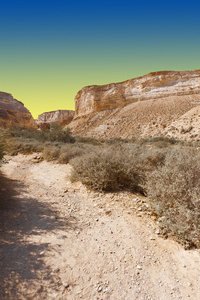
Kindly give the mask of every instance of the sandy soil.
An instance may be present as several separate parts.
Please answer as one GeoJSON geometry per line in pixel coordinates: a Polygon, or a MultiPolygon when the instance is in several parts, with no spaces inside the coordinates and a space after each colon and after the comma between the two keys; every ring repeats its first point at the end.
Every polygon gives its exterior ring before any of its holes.
{"type": "Polygon", "coordinates": [[[162,300],[169,299],[199,299],[200,291],[200,250],[186,250],[174,241],[163,239],[159,234],[153,215],[146,211],[146,199],[126,192],[111,194],[102,194],[89,191],[79,183],[71,184],[69,180],[70,166],[38,161],[33,155],[27,156],[19,155],[15,157],[8,157],[8,164],[3,165],[2,172],[7,178],[1,179],[0,200],[0,280],[1,284],[0,299],[57,299],[78,299],[111,299],[115,300],[122,299],[162,300]]]}

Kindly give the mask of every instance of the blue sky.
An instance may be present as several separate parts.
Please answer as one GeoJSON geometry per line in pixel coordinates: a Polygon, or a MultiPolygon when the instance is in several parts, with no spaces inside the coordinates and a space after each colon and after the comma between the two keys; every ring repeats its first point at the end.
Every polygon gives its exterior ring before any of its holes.
{"type": "Polygon", "coordinates": [[[74,109],[74,98],[79,89],[87,85],[108,83],[121,81],[140,76],[153,71],[166,70],[190,70],[199,69],[200,45],[199,29],[200,25],[200,1],[195,0],[185,1],[170,0],[166,1],[154,0],[150,1],[46,1],[0,1],[1,12],[0,25],[0,64],[1,68],[0,77],[0,91],[12,93],[14,97],[23,102],[36,118],[41,112],[59,109],[74,109]]]}

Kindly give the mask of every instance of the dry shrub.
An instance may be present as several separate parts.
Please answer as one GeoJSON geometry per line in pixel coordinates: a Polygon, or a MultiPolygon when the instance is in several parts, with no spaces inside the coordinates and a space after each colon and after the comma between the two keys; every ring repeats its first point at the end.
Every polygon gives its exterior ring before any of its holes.
{"type": "Polygon", "coordinates": [[[5,155],[5,153],[9,148],[9,142],[8,144],[9,137],[9,133],[6,129],[2,128],[0,128],[0,161],[2,160],[4,155],[5,155]]]}
{"type": "Polygon", "coordinates": [[[48,161],[52,161],[58,159],[58,158],[60,154],[60,149],[58,147],[54,147],[48,146],[46,147],[45,147],[42,153],[43,154],[43,158],[48,161]]]}
{"type": "Polygon", "coordinates": [[[145,186],[150,203],[150,207],[158,216],[163,217],[160,225],[164,233],[171,233],[175,235],[179,241],[183,242],[188,248],[193,246],[200,247],[200,224],[199,220],[200,214],[200,154],[194,149],[186,147],[182,148],[180,147],[176,147],[166,153],[165,163],[152,172],[148,179],[145,186]]]}
{"type": "Polygon", "coordinates": [[[69,163],[70,160],[76,157],[78,157],[91,152],[94,151],[95,147],[91,145],[81,144],[68,144],[61,148],[60,153],[58,160],[58,162],[62,164],[66,164],[69,163]]]}
{"type": "Polygon", "coordinates": [[[121,145],[117,147],[112,147],[100,148],[93,152],[72,160],[73,169],[71,177],[72,181],[78,180],[90,188],[95,190],[104,191],[111,191],[124,189],[128,189],[134,191],[141,191],[141,183],[143,180],[143,175],[139,171],[138,167],[134,160],[132,156],[132,149],[128,149],[128,147],[124,147],[121,145]]]}
{"type": "Polygon", "coordinates": [[[8,154],[12,156],[16,155],[19,153],[26,154],[30,154],[36,152],[42,152],[44,148],[44,145],[43,145],[37,141],[33,140],[32,140],[28,142],[21,140],[18,141],[14,139],[11,139],[10,142],[10,146],[8,150],[7,151],[8,154]]]}

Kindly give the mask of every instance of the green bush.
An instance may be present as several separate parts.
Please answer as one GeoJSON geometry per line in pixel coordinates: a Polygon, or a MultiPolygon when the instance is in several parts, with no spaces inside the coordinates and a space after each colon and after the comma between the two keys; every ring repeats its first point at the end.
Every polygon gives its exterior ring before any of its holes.
{"type": "Polygon", "coordinates": [[[165,159],[165,163],[153,171],[146,182],[145,187],[150,203],[150,207],[159,217],[163,217],[160,225],[164,233],[171,233],[175,235],[179,241],[182,241],[187,246],[193,246],[200,247],[200,224],[199,220],[200,214],[200,154],[194,149],[186,147],[183,148],[177,147],[167,152],[165,159]]]}

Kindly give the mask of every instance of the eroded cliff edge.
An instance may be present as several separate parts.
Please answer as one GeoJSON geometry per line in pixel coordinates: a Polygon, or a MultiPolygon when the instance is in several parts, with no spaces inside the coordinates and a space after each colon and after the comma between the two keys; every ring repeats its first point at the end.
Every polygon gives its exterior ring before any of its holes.
{"type": "Polygon", "coordinates": [[[0,92],[0,127],[8,128],[12,126],[18,126],[24,128],[36,128],[36,124],[29,110],[25,107],[23,103],[13,98],[11,94],[3,92],[0,92]]]}
{"type": "Polygon", "coordinates": [[[144,76],[132,79],[122,82],[99,86],[95,85],[86,87],[79,91],[75,99],[75,114],[74,119],[70,124],[72,131],[76,134],[89,136],[109,138],[116,137],[128,138],[137,137],[148,137],[163,134],[166,127],[179,118],[188,111],[199,104],[200,96],[200,70],[194,71],[167,71],[150,73],[144,76]]]}

